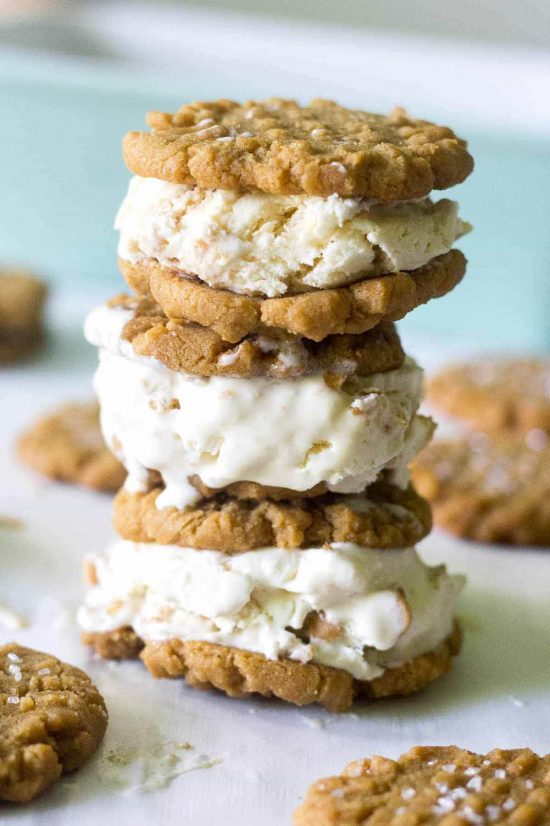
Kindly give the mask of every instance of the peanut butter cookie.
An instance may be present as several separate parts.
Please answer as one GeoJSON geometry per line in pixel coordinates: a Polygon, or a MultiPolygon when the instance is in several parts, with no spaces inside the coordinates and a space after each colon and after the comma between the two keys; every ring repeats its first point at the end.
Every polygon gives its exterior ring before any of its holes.
{"type": "MultiPolygon", "coordinates": [[[[452,657],[459,652],[461,641],[460,631],[457,626],[451,636],[433,651],[419,656],[394,668],[389,668],[379,677],[369,682],[355,679],[348,672],[314,663],[301,663],[290,660],[270,660],[260,654],[210,643],[172,640],[144,644],[140,656],[154,677],[185,677],[187,684],[197,688],[215,688],[232,697],[244,697],[251,694],[275,697],[299,706],[317,703],[334,712],[346,711],[356,699],[376,699],[392,696],[399,696],[417,692],[449,669],[452,657]]],[[[132,629],[126,628],[114,632],[82,634],[84,643],[93,646],[100,656],[119,659],[124,651],[124,639],[128,639],[126,657],[136,657],[136,638],[132,629]]]]}
{"type": "Polygon", "coordinates": [[[540,430],[541,442],[531,445],[503,437],[493,439],[483,434],[472,434],[470,438],[456,441],[439,441],[427,446],[412,464],[412,477],[417,489],[432,505],[435,523],[461,537],[480,541],[513,545],[534,545],[550,547],[550,449],[547,435],[540,430]]]}
{"type": "Polygon", "coordinates": [[[119,258],[119,267],[129,286],[141,295],[152,297],[171,320],[192,322],[211,329],[227,342],[236,343],[252,333],[272,328],[319,342],[328,335],[364,333],[383,321],[396,321],[421,304],[450,292],[461,280],[465,272],[466,260],[461,252],[454,249],[416,270],[366,279],[336,289],[312,290],[295,295],[273,298],[252,297],[212,288],[182,272],[166,268],[151,259],[144,263],[134,265],[119,258]]]}
{"type": "Polygon", "coordinates": [[[11,643],[0,647],[0,801],[25,802],[33,799],[59,778],[62,772],[70,772],[80,767],[96,750],[105,733],[108,717],[104,700],[85,673],[74,667],[61,662],[52,656],[11,643]]]}
{"type": "Polygon", "coordinates": [[[418,826],[424,824],[447,826],[464,826],[468,824],[495,824],[499,826],[542,826],[550,822],[550,755],[540,757],[529,749],[502,750],[496,748],[484,756],[449,745],[449,747],[415,747],[395,761],[379,756],[353,761],[340,776],[325,778],[312,785],[304,802],[294,815],[294,826],[418,826]]]}
{"type": "MultiPolygon", "coordinates": [[[[550,435],[550,360],[491,358],[454,365],[443,370],[432,378],[428,386],[428,398],[431,403],[447,413],[465,420],[471,426],[486,433],[508,432],[520,437],[532,431],[542,430],[550,435]]],[[[530,438],[537,439],[536,433],[530,438]]]]}
{"type": "Polygon", "coordinates": [[[44,335],[43,322],[43,314],[47,291],[46,283],[24,271],[7,271],[0,272],[0,365],[14,362],[30,354],[42,343],[44,335]]]}
{"type": "Polygon", "coordinates": [[[464,181],[474,166],[464,142],[448,128],[409,118],[402,108],[386,116],[348,109],[328,100],[314,100],[307,106],[300,106],[296,101],[273,98],[241,104],[227,100],[186,104],[175,113],[150,112],[146,120],[152,132],[130,132],[123,143],[124,160],[131,171],[138,175],[212,189],[265,192],[279,195],[303,193],[320,196],[368,197],[383,201],[407,200],[427,196],[432,189],[443,189],[464,181]]]}
{"type": "Polygon", "coordinates": [[[123,332],[123,339],[131,342],[135,355],[155,358],[171,369],[206,377],[217,375],[245,378],[259,376],[285,379],[313,373],[323,372],[344,378],[352,374],[361,376],[397,369],[403,364],[405,355],[393,323],[383,322],[364,334],[330,336],[318,343],[282,332],[270,330],[251,334],[236,344],[227,343],[214,330],[192,323],[179,322],[166,318],[159,306],[150,300],[120,296],[109,304],[134,311],[134,318],[126,323],[123,332]]]}
{"type": "Polygon", "coordinates": [[[106,447],[100,431],[99,420],[99,409],[96,402],[68,404],[40,419],[21,435],[18,441],[18,454],[22,461],[30,467],[51,479],[81,485],[102,491],[115,492],[122,484],[126,475],[124,468],[106,447]]]}
{"type": "Polygon", "coordinates": [[[368,547],[383,549],[410,547],[427,535],[431,527],[431,514],[427,503],[411,489],[402,490],[394,486],[377,483],[367,489],[366,493],[353,497],[331,494],[309,499],[271,500],[236,499],[220,494],[185,510],[171,508],[157,509],[155,502],[162,489],[155,489],[148,493],[133,493],[121,489],[114,502],[114,527],[123,538],[138,542],[155,542],[164,545],[172,544],[199,549],[213,549],[231,554],[268,546],[291,548],[319,546],[333,542],[351,542],[368,547]]]}

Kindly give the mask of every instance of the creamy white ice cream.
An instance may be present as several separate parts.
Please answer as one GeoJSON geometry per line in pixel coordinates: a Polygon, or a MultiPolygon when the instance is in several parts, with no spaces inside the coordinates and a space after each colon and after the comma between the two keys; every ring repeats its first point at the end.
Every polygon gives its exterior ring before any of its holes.
{"type": "Polygon", "coordinates": [[[394,469],[399,484],[407,484],[406,470],[398,458],[403,454],[409,462],[412,444],[416,451],[429,439],[432,421],[416,416],[422,392],[422,371],[410,358],[398,369],[365,377],[354,377],[339,390],[328,385],[321,373],[288,380],[261,378],[198,377],[169,369],[154,359],[135,357],[131,345],[118,337],[128,312],[104,307],[86,323],[87,338],[100,349],[100,361],[94,383],[101,407],[101,422],[105,440],[128,469],[127,487],[132,490],[146,490],[149,470],[159,471],[166,487],[157,501],[157,507],[175,506],[181,508],[196,501],[198,495],[187,479],[196,474],[209,487],[218,488],[240,480],[304,491],[324,481],[331,490],[344,493],[359,493],[385,469],[394,469]]]}
{"type": "Polygon", "coordinates": [[[432,569],[423,563],[414,549],[383,551],[337,542],[328,549],[315,548],[295,550],[265,548],[230,556],[217,552],[120,540],[110,548],[106,557],[92,558],[98,578],[79,613],[79,624],[87,632],[104,632],[130,624],[146,642],[172,639],[206,641],[257,652],[271,659],[284,657],[303,662],[316,662],[346,670],[358,679],[372,680],[387,668],[433,649],[451,633],[456,602],[464,578],[447,574],[443,565],[432,569]],[[314,633],[305,641],[297,634],[313,611],[331,625],[331,639],[316,637],[314,633]]]}
{"type": "Polygon", "coordinates": [[[119,256],[134,264],[152,257],[163,265],[197,275],[210,286],[240,293],[278,296],[295,290],[335,287],[377,274],[416,269],[438,255],[448,252],[456,239],[469,230],[469,225],[458,218],[456,202],[445,199],[433,204],[429,199],[386,205],[334,195],[325,198],[301,195],[286,196],[201,189],[150,178],[134,177],[116,218],[115,226],[120,231],[119,256]]]}

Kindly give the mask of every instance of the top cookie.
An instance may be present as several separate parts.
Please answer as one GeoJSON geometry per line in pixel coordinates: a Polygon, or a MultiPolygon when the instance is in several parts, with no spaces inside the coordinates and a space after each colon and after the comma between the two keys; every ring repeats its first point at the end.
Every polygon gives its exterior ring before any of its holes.
{"type": "Polygon", "coordinates": [[[123,155],[128,168],[135,174],[204,188],[243,191],[260,191],[278,195],[303,194],[326,197],[333,194],[345,197],[366,197],[387,202],[425,197],[434,189],[444,189],[464,180],[473,169],[473,161],[464,142],[448,128],[409,118],[403,109],[396,109],[387,116],[344,108],[332,101],[314,100],[307,106],[301,106],[295,101],[273,98],[242,104],[227,100],[186,104],[174,113],[150,112],[146,120],[153,132],[129,132],[123,141],[123,155]]]}
{"type": "Polygon", "coordinates": [[[507,433],[537,439],[537,429],[550,435],[550,360],[488,358],[482,360],[450,366],[433,377],[428,386],[427,397],[432,404],[449,414],[465,420],[470,426],[491,434],[507,433]]]}

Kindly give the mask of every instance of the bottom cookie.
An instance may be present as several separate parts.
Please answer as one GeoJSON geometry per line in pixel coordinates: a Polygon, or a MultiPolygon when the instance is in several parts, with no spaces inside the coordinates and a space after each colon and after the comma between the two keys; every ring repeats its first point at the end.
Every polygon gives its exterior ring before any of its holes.
{"type": "Polygon", "coordinates": [[[256,653],[211,643],[175,640],[147,643],[142,643],[130,627],[104,633],[83,633],[83,643],[93,646],[101,657],[113,659],[135,658],[139,655],[154,677],[184,677],[189,685],[200,689],[215,688],[232,697],[238,698],[253,694],[277,698],[299,706],[317,703],[334,712],[346,711],[358,699],[372,700],[385,697],[406,695],[419,691],[448,670],[453,656],[459,652],[461,644],[460,627],[456,623],[452,634],[436,649],[393,668],[389,668],[379,677],[371,681],[356,680],[346,671],[314,663],[302,663],[290,660],[272,660],[256,653]]]}
{"type": "Polygon", "coordinates": [[[432,825],[455,826],[494,824],[498,826],[543,826],[550,823],[550,754],[541,758],[529,749],[502,750],[496,748],[484,756],[449,745],[449,747],[415,747],[395,761],[380,756],[352,762],[340,776],[327,778],[314,783],[294,817],[294,826],[408,826],[432,825]]]}
{"type": "Polygon", "coordinates": [[[26,802],[34,798],[59,778],[62,772],[70,772],[80,767],[95,751],[102,739],[106,729],[108,717],[103,699],[86,674],[79,669],[61,662],[53,656],[16,645],[12,643],[0,647],[0,801],[26,802]]]}
{"type": "Polygon", "coordinates": [[[40,419],[21,435],[17,444],[19,456],[27,465],[47,477],[59,481],[81,485],[105,492],[116,492],[124,482],[126,471],[105,445],[100,431],[99,418],[99,408],[96,402],[67,404],[40,419]]]}

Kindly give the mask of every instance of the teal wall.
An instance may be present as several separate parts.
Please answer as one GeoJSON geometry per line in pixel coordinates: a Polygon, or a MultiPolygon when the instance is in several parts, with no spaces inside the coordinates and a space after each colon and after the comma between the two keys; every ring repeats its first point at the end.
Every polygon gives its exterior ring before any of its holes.
{"type": "MultiPolygon", "coordinates": [[[[104,282],[106,294],[123,289],[116,270],[116,238],[112,228],[113,216],[126,188],[127,174],[120,157],[120,140],[125,131],[142,126],[144,112],[149,108],[170,109],[185,99],[201,96],[201,89],[188,90],[179,80],[173,83],[182,93],[166,97],[153,88],[139,90],[127,84],[73,82],[74,77],[41,77],[31,72],[18,76],[0,71],[0,108],[4,122],[0,160],[0,258],[4,261],[29,264],[56,282],[104,282]]],[[[470,262],[466,280],[451,295],[418,310],[402,323],[408,333],[424,332],[464,338],[476,346],[547,349],[550,345],[550,231],[550,143],[524,137],[469,133],[471,147],[477,163],[475,174],[452,194],[461,202],[462,215],[475,225],[475,231],[460,243],[470,262]]]]}
{"type": "Polygon", "coordinates": [[[465,280],[449,295],[417,310],[401,324],[410,332],[420,329],[464,337],[471,346],[548,350],[550,344],[550,140],[536,141],[526,138],[470,133],[470,148],[476,160],[475,172],[465,183],[452,191],[461,205],[461,214],[474,225],[474,231],[458,243],[470,262],[465,280]]]}

